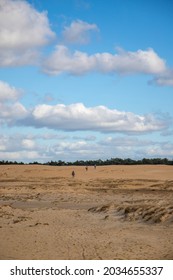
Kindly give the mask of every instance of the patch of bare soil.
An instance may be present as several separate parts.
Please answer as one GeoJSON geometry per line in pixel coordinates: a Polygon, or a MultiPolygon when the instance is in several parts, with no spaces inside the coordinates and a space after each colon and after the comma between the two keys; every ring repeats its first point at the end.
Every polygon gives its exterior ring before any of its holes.
{"type": "Polygon", "coordinates": [[[87,172],[84,167],[55,167],[34,165],[15,166],[0,166],[0,259],[173,259],[173,175],[172,166],[113,166],[89,167],[87,172]],[[71,176],[72,170],[75,170],[75,178],[71,176]]]}

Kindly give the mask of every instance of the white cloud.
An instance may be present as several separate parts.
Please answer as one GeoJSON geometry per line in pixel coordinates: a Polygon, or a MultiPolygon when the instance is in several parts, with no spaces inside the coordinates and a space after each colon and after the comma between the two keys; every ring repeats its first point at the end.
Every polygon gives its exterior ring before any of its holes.
{"type": "Polygon", "coordinates": [[[171,143],[166,143],[168,144],[162,143],[156,143],[155,145],[147,147],[144,152],[145,152],[145,157],[153,158],[154,157],[161,157],[161,158],[165,157],[169,159],[172,159],[173,155],[173,144],[171,143]]]}
{"type": "Polygon", "coordinates": [[[131,147],[129,148],[134,149],[136,147],[143,147],[151,145],[155,143],[150,140],[146,140],[135,137],[114,137],[110,136],[106,138],[105,139],[100,141],[100,144],[104,146],[105,145],[120,147],[124,148],[125,147],[131,147]]]}
{"type": "Polygon", "coordinates": [[[141,159],[145,157],[149,158],[156,157],[162,157],[160,158],[166,157],[171,159],[173,155],[173,146],[171,142],[166,143],[162,142],[156,142],[149,140],[144,140],[140,138],[135,138],[130,136],[126,138],[118,137],[113,139],[109,144],[105,138],[101,141],[90,142],[82,141],[76,141],[72,142],[68,141],[59,142],[50,146],[46,154],[47,158],[51,158],[53,160],[59,160],[71,161],[80,160],[109,159],[115,157],[124,158],[141,159]]]}
{"type": "Polygon", "coordinates": [[[14,87],[10,86],[8,83],[1,81],[0,82],[0,124],[11,124],[16,122],[17,120],[25,118],[28,113],[26,109],[18,100],[21,95],[22,92],[14,87]]]}
{"type": "Polygon", "coordinates": [[[86,44],[88,43],[90,38],[89,37],[89,32],[93,31],[97,31],[99,30],[96,24],[90,24],[81,20],[75,20],[77,21],[73,21],[70,26],[65,26],[64,28],[63,35],[65,42],[69,43],[73,43],[86,44]]]}
{"type": "Polygon", "coordinates": [[[17,161],[21,162],[22,161],[26,162],[35,160],[40,159],[40,156],[38,152],[36,151],[32,152],[34,151],[16,151],[18,152],[13,151],[11,152],[0,152],[0,158],[4,160],[8,160],[17,161]]]}
{"type": "MultiPolygon", "coordinates": [[[[154,131],[163,131],[169,129],[170,122],[170,118],[161,115],[157,116],[152,114],[143,115],[139,115],[131,112],[121,111],[114,109],[110,109],[104,106],[88,107],[81,103],[77,103],[68,105],[60,104],[53,105],[41,104],[37,105],[33,108],[27,108],[18,100],[21,94],[21,91],[0,80],[0,123],[4,125],[22,126],[29,126],[42,128],[44,127],[51,129],[65,131],[97,131],[105,133],[116,132],[129,134],[130,133],[146,133],[154,131]]],[[[24,144],[32,146],[31,142],[27,142],[24,144]]]]}
{"type": "Polygon", "coordinates": [[[13,125],[11,124],[15,125],[17,121],[18,121],[25,118],[26,117],[28,113],[26,109],[21,103],[17,102],[16,102],[12,104],[4,104],[0,103],[0,124],[4,124],[13,125]]]}
{"type": "Polygon", "coordinates": [[[30,139],[23,139],[21,145],[22,143],[23,148],[27,149],[31,150],[29,149],[34,149],[36,145],[35,146],[35,141],[30,139]]]}
{"type": "Polygon", "coordinates": [[[159,75],[158,75],[149,83],[152,83],[153,85],[153,83],[158,85],[159,86],[173,86],[173,71],[172,69],[168,69],[168,70],[164,72],[159,75]]]}
{"type": "Polygon", "coordinates": [[[4,50],[0,50],[0,67],[13,67],[27,65],[36,65],[39,63],[40,55],[38,51],[34,49],[24,49],[20,51],[19,49],[17,50],[10,49],[12,50],[5,49],[4,50]]]}
{"type": "Polygon", "coordinates": [[[95,142],[92,143],[82,140],[78,141],[67,141],[59,142],[53,145],[49,148],[48,153],[50,157],[56,160],[57,158],[63,160],[67,161],[66,162],[70,161],[74,161],[78,159],[80,160],[87,159],[97,159],[101,157],[105,156],[105,152],[99,143],[95,142]]]}
{"type": "Polygon", "coordinates": [[[92,55],[89,55],[86,53],[78,51],[71,53],[68,48],[63,45],[58,45],[53,53],[44,61],[43,66],[43,71],[50,75],[56,75],[60,74],[64,72],[74,75],[81,75],[93,71],[104,73],[132,74],[136,73],[153,74],[158,74],[164,72],[166,69],[165,61],[158,56],[153,49],[143,50],[139,50],[135,52],[131,52],[119,50],[116,54],[106,53],[96,53],[92,55]]]}
{"type": "Polygon", "coordinates": [[[102,150],[106,152],[107,156],[107,158],[114,157],[127,158],[138,159],[147,158],[162,157],[160,158],[166,157],[170,159],[173,155],[173,145],[171,142],[153,141],[149,139],[145,139],[145,140],[140,137],[139,138],[130,136],[125,138],[121,137],[108,137],[104,139],[98,143],[102,148],[102,150]],[[107,151],[106,149],[107,146],[107,151]]]}
{"type": "Polygon", "coordinates": [[[62,104],[52,105],[46,105],[44,104],[36,106],[30,115],[27,121],[28,125],[31,125],[35,127],[45,127],[54,129],[58,130],[71,131],[84,131],[88,130],[92,131],[109,132],[136,133],[145,133],[155,131],[162,130],[168,126],[168,124],[166,120],[158,118],[152,114],[144,115],[139,115],[129,112],[120,111],[116,110],[117,109],[112,110],[104,106],[91,107],[87,108],[81,103],[75,103],[77,104],[66,105],[62,104]]]}
{"type": "MultiPolygon", "coordinates": [[[[48,56],[44,61],[41,66],[43,72],[49,75],[58,75],[62,73],[67,73],[73,75],[83,75],[92,72],[96,72],[104,74],[114,73],[126,75],[133,74],[152,74],[154,77],[151,83],[155,83],[160,86],[173,86],[173,79],[172,70],[167,69],[165,61],[152,49],[140,50],[140,49],[134,52],[119,50],[114,54],[106,52],[100,53],[95,53],[91,55],[77,50],[72,53],[65,45],[57,45],[53,53],[48,56]]],[[[11,67],[27,65],[35,65],[40,66],[41,62],[41,55],[40,48],[51,42],[56,38],[56,34],[51,29],[51,28],[46,11],[40,12],[35,9],[30,3],[25,0],[0,0],[0,67],[11,67]]],[[[91,33],[99,31],[97,25],[93,23],[91,24],[81,20],[77,20],[72,22],[70,26],[65,26],[63,32],[62,32],[65,43],[74,43],[85,44],[89,42],[91,33]]]]}
{"type": "Polygon", "coordinates": [[[30,161],[35,161],[44,162],[52,160],[62,160],[69,161],[93,159],[107,159],[115,157],[137,159],[157,157],[166,157],[171,159],[173,155],[173,145],[171,142],[153,141],[150,139],[144,139],[141,137],[125,136],[127,137],[113,137],[111,136],[100,139],[95,139],[95,141],[80,140],[74,139],[59,139],[55,137],[53,142],[48,139],[44,139],[38,134],[31,135],[14,133],[14,131],[9,136],[0,135],[0,158],[5,160],[30,161]]]}
{"type": "Polygon", "coordinates": [[[4,160],[9,160],[24,161],[26,162],[34,160],[47,160],[47,157],[45,157],[45,145],[38,143],[38,139],[33,140],[29,139],[27,135],[15,133],[13,131],[13,135],[12,133],[8,136],[7,134],[6,136],[2,134],[0,136],[0,158],[4,160]]]}
{"type": "Polygon", "coordinates": [[[34,9],[28,2],[21,0],[1,0],[0,7],[0,66],[15,66],[33,63],[37,55],[37,48],[43,46],[48,43],[55,37],[55,35],[50,28],[50,27],[46,12],[39,12],[34,9]]]}
{"type": "Polygon", "coordinates": [[[19,96],[20,97],[22,92],[14,87],[10,86],[9,84],[5,82],[0,80],[0,102],[12,101],[13,100],[18,100],[19,96]]]}

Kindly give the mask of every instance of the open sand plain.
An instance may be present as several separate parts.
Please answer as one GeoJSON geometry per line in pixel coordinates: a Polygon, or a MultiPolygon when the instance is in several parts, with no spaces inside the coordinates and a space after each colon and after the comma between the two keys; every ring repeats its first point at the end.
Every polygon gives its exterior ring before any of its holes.
{"type": "Polygon", "coordinates": [[[0,259],[31,259],[80,260],[86,259],[90,260],[97,259],[113,260],[118,259],[166,259],[173,260],[173,166],[156,165],[110,166],[89,167],[87,172],[84,167],[67,166],[55,167],[40,165],[0,165],[0,259]],[[71,173],[75,169],[76,176],[72,178],[71,173]]]}

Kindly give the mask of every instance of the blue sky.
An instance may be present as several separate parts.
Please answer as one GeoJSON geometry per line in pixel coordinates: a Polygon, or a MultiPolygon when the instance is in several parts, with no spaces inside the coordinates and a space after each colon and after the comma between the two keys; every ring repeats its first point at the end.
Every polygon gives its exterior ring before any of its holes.
{"type": "Polygon", "coordinates": [[[63,1],[23,0],[0,0],[0,160],[14,160],[28,162],[36,161],[43,162],[54,160],[74,161],[78,159],[104,159],[115,157],[139,159],[145,157],[173,158],[173,115],[172,111],[173,99],[173,38],[172,33],[173,19],[172,15],[173,7],[173,0],[122,0],[67,0],[63,1]]]}

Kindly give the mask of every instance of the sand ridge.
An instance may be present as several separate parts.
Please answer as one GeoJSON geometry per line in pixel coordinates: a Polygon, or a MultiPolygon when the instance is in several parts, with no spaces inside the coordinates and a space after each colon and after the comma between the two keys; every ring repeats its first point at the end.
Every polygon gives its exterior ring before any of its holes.
{"type": "Polygon", "coordinates": [[[95,169],[92,165],[86,172],[84,165],[80,167],[74,166],[15,165],[1,165],[0,170],[0,249],[0,259],[173,259],[173,242],[172,238],[173,230],[173,167],[162,165],[106,166],[99,166],[95,169]],[[74,169],[76,175],[73,179],[71,174],[74,169]]]}

